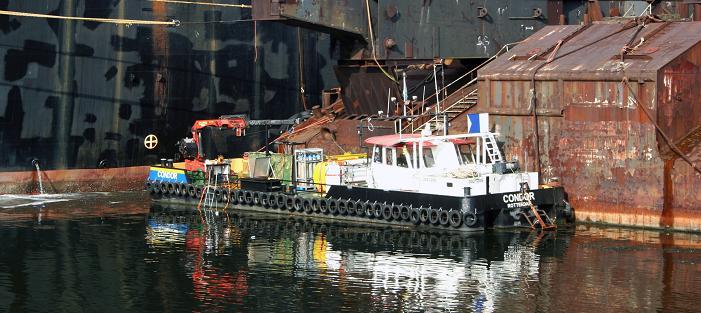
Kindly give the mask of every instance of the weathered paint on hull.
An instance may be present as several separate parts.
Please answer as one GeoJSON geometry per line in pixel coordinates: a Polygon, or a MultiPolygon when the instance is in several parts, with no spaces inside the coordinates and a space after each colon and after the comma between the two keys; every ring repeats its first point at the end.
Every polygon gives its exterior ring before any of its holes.
{"type": "MultiPolygon", "coordinates": [[[[149,170],[149,166],[141,166],[137,167],[129,167],[105,169],[86,169],[64,170],[53,170],[41,171],[41,176],[44,189],[47,193],[97,192],[128,191],[136,191],[144,189],[143,182],[148,175],[149,170]]],[[[38,193],[38,177],[36,171],[25,171],[21,172],[6,172],[0,173],[0,194],[23,194],[38,193]]]]}

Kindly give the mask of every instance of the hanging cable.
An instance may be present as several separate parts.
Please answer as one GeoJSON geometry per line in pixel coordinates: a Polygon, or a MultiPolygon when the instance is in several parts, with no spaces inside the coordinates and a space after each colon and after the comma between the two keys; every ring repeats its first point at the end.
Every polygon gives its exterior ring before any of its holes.
{"type": "Polygon", "coordinates": [[[147,1],[154,2],[170,3],[179,4],[201,5],[212,6],[231,7],[244,8],[252,8],[252,5],[234,4],[211,3],[203,2],[190,1],[172,0],[149,0],[147,1]]]}
{"type": "Polygon", "coordinates": [[[366,7],[368,22],[369,32],[371,43],[372,52],[372,56],[374,61],[378,67],[382,72],[387,77],[396,83],[400,83],[386,71],[384,69],[379,63],[376,56],[375,42],[373,30],[372,25],[371,14],[369,4],[369,0],[366,0],[366,7]]]}
{"type": "Polygon", "coordinates": [[[661,128],[648,110],[644,103],[640,102],[635,91],[634,91],[629,83],[628,76],[624,72],[622,83],[625,84],[633,97],[636,103],[643,111],[647,117],[654,126],[657,132],[660,134],[671,149],[674,152],[693,168],[697,172],[701,175],[701,168],[695,165],[693,161],[676,146],[676,145],[661,128]]]}
{"type": "Polygon", "coordinates": [[[125,25],[156,25],[175,26],[179,26],[180,24],[179,20],[165,21],[134,20],[126,19],[95,18],[87,17],[77,17],[53,15],[11,11],[0,10],[0,15],[43,18],[52,19],[72,20],[81,21],[87,21],[125,25]]]}

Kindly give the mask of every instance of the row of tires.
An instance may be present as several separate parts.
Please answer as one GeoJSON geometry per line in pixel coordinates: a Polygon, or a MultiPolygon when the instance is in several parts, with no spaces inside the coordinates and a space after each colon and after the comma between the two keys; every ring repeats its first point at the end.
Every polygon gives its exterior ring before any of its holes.
{"type": "MultiPolygon", "coordinates": [[[[313,215],[348,216],[388,222],[409,223],[417,225],[428,225],[457,228],[464,226],[473,228],[478,222],[477,216],[471,212],[464,212],[460,210],[427,207],[374,201],[312,197],[305,197],[280,193],[261,192],[237,189],[225,189],[219,188],[214,190],[215,201],[223,203],[257,206],[269,209],[303,213],[313,215]]],[[[145,187],[153,194],[176,197],[200,199],[204,187],[185,184],[148,181],[145,187]]]]}

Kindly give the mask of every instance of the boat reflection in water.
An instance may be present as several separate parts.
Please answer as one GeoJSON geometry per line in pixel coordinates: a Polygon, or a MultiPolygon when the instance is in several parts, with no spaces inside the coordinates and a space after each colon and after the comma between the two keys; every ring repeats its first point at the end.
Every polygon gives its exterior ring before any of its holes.
{"type": "Polygon", "coordinates": [[[270,303],[259,303],[261,309],[275,309],[274,303],[300,303],[309,308],[338,307],[341,301],[344,308],[362,311],[400,309],[409,311],[446,310],[488,312],[511,307],[515,310],[542,307],[535,299],[543,287],[537,285],[549,271],[541,272],[542,258],[561,256],[571,239],[568,233],[494,232],[474,234],[406,231],[377,227],[324,223],[304,219],[256,214],[226,214],[202,216],[195,212],[153,206],[149,218],[147,240],[153,250],[173,242],[184,242],[187,253],[188,266],[197,298],[215,305],[239,304],[249,291],[249,283],[261,299],[263,292],[277,299],[270,303]],[[233,254],[246,254],[246,264],[239,269],[217,266],[214,260],[233,254]],[[266,290],[264,281],[248,282],[246,276],[256,279],[275,281],[279,286],[269,286],[266,290]],[[283,292],[274,292],[279,288],[288,288],[283,292]],[[505,297],[509,300],[500,304],[505,297]]]}
{"type": "Polygon", "coordinates": [[[58,195],[30,197],[2,196],[0,202],[0,312],[84,311],[115,312],[209,312],[224,311],[247,312],[377,312],[393,311],[420,312],[444,311],[469,312],[696,312],[701,294],[701,236],[696,234],[582,226],[543,233],[523,231],[490,231],[474,233],[420,232],[359,224],[322,223],[308,219],[252,213],[242,214],[234,208],[228,214],[154,207],[136,194],[106,194],[58,195]]]}

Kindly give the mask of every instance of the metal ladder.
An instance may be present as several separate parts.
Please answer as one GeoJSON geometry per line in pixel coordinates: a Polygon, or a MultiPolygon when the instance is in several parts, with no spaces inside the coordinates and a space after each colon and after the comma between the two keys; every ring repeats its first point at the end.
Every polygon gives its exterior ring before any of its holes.
{"type": "Polygon", "coordinates": [[[502,156],[497,145],[496,139],[492,133],[488,133],[484,135],[484,145],[486,153],[490,158],[492,163],[503,162],[502,156]]]}

